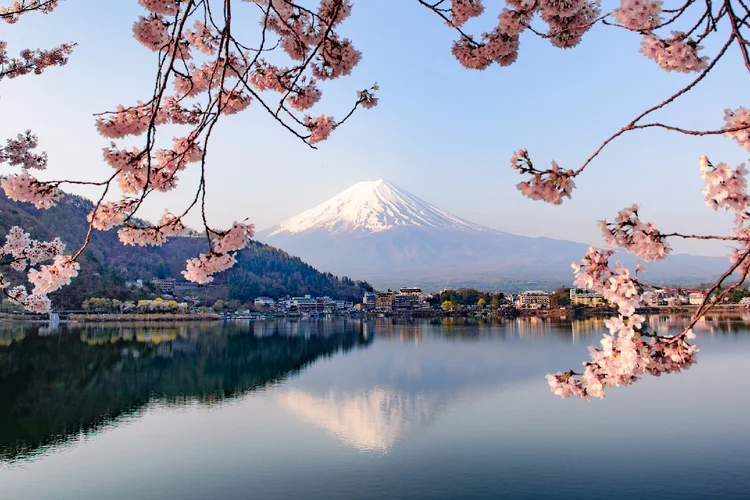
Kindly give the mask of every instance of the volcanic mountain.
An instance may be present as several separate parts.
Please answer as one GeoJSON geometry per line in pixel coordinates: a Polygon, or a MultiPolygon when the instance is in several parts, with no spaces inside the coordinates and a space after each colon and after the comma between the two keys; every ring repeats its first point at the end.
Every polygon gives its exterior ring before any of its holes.
{"type": "MultiPolygon", "coordinates": [[[[311,209],[258,233],[259,239],[300,257],[319,269],[364,279],[382,287],[404,285],[414,282],[434,287],[453,286],[500,286],[509,291],[512,287],[528,288],[530,280],[542,288],[571,283],[571,262],[581,260],[589,245],[570,241],[519,236],[473,223],[450,214],[383,179],[358,183],[330,199],[311,209]]],[[[650,279],[676,283],[694,283],[708,280],[725,269],[726,258],[674,255],[666,261],[647,265],[650,279]]],[[[627,254],[619,257],[624,264],[633,265],[634,259],[627,254]]]]}

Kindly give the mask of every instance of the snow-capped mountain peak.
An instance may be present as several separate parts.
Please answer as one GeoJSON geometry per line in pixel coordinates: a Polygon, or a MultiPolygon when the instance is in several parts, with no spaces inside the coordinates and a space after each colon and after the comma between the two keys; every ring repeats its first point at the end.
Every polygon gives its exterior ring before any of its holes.
{"type": "Polygon", "coordinates": [[[357,183],[339,194],[315,207],[299,214],[265,231],[269,237],[284,233],[293,234],[316,230],[324,230],[331,234],[356,233],[376,233],[402,226],[418,227],[431,229],[456,231],[483,232],[493,230],[467,221],[447,213],[387,181],[381,179],[357,183]]]}

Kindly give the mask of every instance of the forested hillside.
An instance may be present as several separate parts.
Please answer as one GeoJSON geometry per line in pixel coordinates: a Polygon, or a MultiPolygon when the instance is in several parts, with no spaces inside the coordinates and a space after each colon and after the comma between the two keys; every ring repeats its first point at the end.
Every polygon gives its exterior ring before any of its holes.
{"type": "MultiPolygon", "coordinates": [[[[125,282],[141,279],[147,282],[155,278],[180,278],[186,260],[206,250],[206,242],[203,236],[173,238],[161,247],[139,247],[125,246],[120,243],[115,230],[105,232],[95,231],[89,246],[82,256],[82,271],[73,283],[51,296],[57,307],[78,307],[85,298],[92,296],[104,296],[122,299],[133,299],[140,293],[127,287],[125,282]]],[[[287,295],[326,295],[343,299],[360,301],[365,289],[371,289],[367,283],[356,282],[346,277],[340,279],[329,273],[321,273],[301,260],[271,246],[254,241],[238,255],[238,264],[231,270],[217,276],[217,293],[223,294],[220,298],[247,301],[261,295],[276,297],[287,295]]],[[[68,252],[75,251],[84,241],[88,227],[85,216],[94,208],[91,201],[75,195],[66,195],[57,206],[47,210],[38,210],[30,204],[13,202],[0,192],[0,238],[3,242],[9,228],[17,224],[37,239],[48,240],[58,236],[68,245],[68,252]]]]}

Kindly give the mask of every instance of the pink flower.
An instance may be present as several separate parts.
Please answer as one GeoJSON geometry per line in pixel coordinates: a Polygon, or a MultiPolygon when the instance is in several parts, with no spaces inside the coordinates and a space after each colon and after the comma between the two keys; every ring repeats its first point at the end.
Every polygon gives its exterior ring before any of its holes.
{"type": "Polygon", "coordinates": [[[570,198],[572,190],[576,187],[572,178],[574,175],[572,171],[564,171],[560,169],[556,162],[552,161],[552,169],[544,171],[536,170],[533,166],[526,150],[520,150],[511,157],[511,164],[513,168],[518,170],[522,174],[532,174],[530,181],[521,182],[516,186],[524,195],[535,200],[542,200],[552,204],[561,204],[563,197],[570,198]]]}
{"type": "Polygon", "coordinates": [[[621,0],[621,4],[619,8],[614,11],[616,21],[625,27],[632,30],[639,31],[648,31],[655,28],[661,23],[662,1],[658,0],[621,0]]]}
{"type": "Polygon", "coordinates": [[[63,286],[69,284],[72,278],[76,277],[81,266],[68,256],[57,255],[52,265],[42,265],[39,270],[30,270],[28,275],[29,282],[35,285],[33,290],[33,294],[40,295],[45,295],[57,290],[63,286]]]}
{"type": "Polygon", "coordinates": [[[747,185],[746,176],[748,172],[743,162],[733,170],[725,163],[719,163],[714,167],[705,155],[700,158],[701,176],[705,181],[705,188],[702,192],[706,198],[706,205],[716,210],[721,207],[730,210],[734,210],[738,212],[744,212],[750,202],[747,192],[747,185]]]}
{"type": "Polygon", "coordinates": [[[671,248],[659,231],[651,223],[643,224],[638,217],[638,206],[634,205],[619,212],[614,224],[609,224],[605,221],[600,222],[600,227],[605,240],[608,244],[619,246],[647,261],[652,261],[664,259],[671,252],[671,248]]]}
{"type": "Polygon", "coordinates": [[[452,19],[449,24],[450,25],[456,27],[463,25],[468,19],[479,16],[483,13],[484,9],[481,0],[452,0],[452,19]]]}
{"type": "Polygon", "coordinates": [[[32,150],[36,149],[38,142],[37,136],[28,130],[23,134],[18,134],[16,139],[7,139],[5,148],[0,148],[0,163],[6,162],[11,166],[20,166],[25,169],[46,169],[48,160],[46,152],[35,154],[32,150]]]}
{"type": "Polygon", "coordinates": [[[702,71],[707,67],[708,57],[698,57],[698,52],[702,47],[689,40],[685,42],[686,35],[684,33],[672,31],[673,38],[665,40],[660,39],[652,34],[644,35],[641,46],[640,52],[657,63],[663,69],[667,71],[676,71],[685,73],[702,71]]]}
{"type": "Polygon", "coordinates": [[[186,280],[192,281],[201,284],[205,284],[213,281],[213,274],[223,271],[232,267],[236,262],[234,255],[229,253],[222,254],[211,253],[207,254],[202,254],[197,258],[188,260],[186,270],[182,272],[186,280]]]}
{"type": "Polygon", "coordinates": [[[62,194],[55,183],[47,183],[39,181],[30,175],[25,170],[20,174],[15,174],[5,177],[0,180],[0,184],[7,197],[15,201],[29,202],[34,204],[36,208],[49,208],[55,205],[58,200],[62,198],[62,194]]]}
{"type": "Polygon", "coordinates": [[[153,51],[157,51],[168,45],[170,41],[170,36],[167,29],[169,25],[160,14],[153,14],[147,17],[141,16],[137,22],[133,26],[133,31],[134,37],[146,47],[153,51]]]}
{"type": "Polygon", "coordinates": [[[322,115],[316,118],[306,117],[305,126],[310,130],[311,134],[308,140],[311,145],[327,139],[331,132],[337,125],[331,116],[322,115]]]}
{"type": "Polygon", "coordinates": [[[749,151],[750,151],[750,110],[743,107],[740,107],[733,111],[729,109],[725,109],[725,120],[726,124],[724,128],[729,129],[744,127],[744,129],[737,130],[724,133],[725,137],[736,140],[740,145],[742,147],[749,151]]]}
{"type": "Polygon", "coordinates": [[[228,252],[240,250],[246,247],[250,239],[254,234],[253,225],[240,223],[235,222],[230,230],[220,234],[215,241],[215,248],[216,253],[223,254],[228,252]]]}
{"type": "Polygon", "coordinates": [[[179,0],[139,0],[139,3],[145,8],[155,14],[172,15],[176,14],[178,12],[179,4],[179,0]]]}

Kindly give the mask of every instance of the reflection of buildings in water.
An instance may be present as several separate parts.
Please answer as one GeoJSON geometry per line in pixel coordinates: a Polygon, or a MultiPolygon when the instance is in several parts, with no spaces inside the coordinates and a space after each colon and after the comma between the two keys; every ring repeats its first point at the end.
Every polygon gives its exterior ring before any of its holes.
{"type": "Polygon", "coordinates": [[[443,405],[438,396],[422,394],[409,394],[385,387],[374,387],[361,392],[351,393],[338,393],[333,391],[320,395],[310,393],[297,389],[289,389],[276,392],[276,397],[280,404],[301,418],[318,426],[350,445],[361,450],[386,451],[410,431],[432,422],[443,405]]]}
{"type": "Polygon", "coordinates": [[[596,317],[594,318],[585,318],[572,321],[571,326],[572,337],[575,339],[580,339],[592,337],[599,335],[606,331],[605,318],[596,317]]]}
{"type": "Polygon", "coordinates": [[[410,343],[419,344],[423,341],[424,330],[430,328],[429,322],[409,319],[405,320],[387,319],[378,321],[372,325],[372,329],[379,337],[390,338],[399,338],[402,343],[410,343]]]}
{"type": "Polygon", "coordinates": [[[546,317],[529,316],[531,317],[520,317],[510,320],[507,324],[506,328],[508,332],[519,337],[538,336],[548,336],[552,331],[553,327],[551,319],[546,317]]]}

